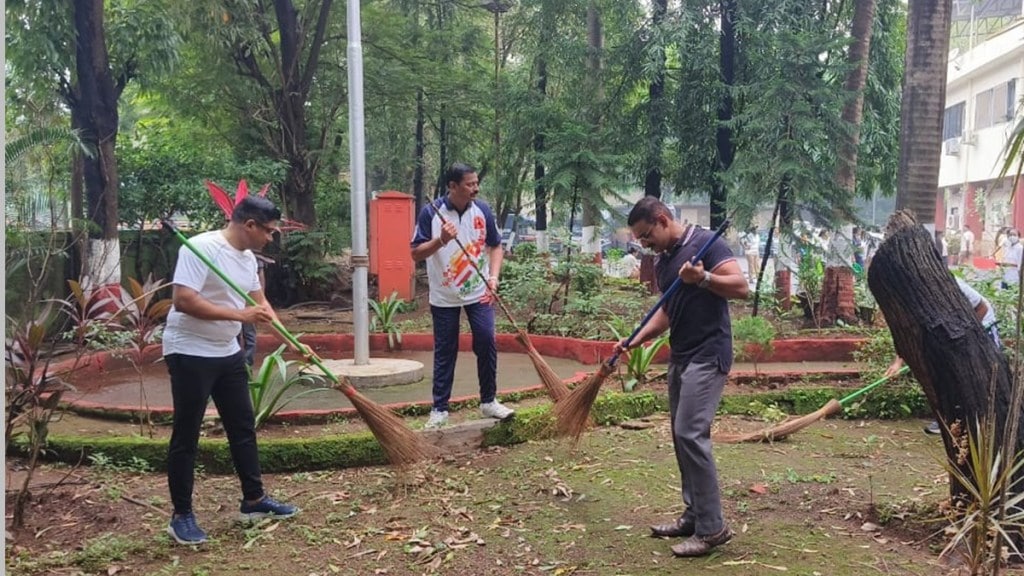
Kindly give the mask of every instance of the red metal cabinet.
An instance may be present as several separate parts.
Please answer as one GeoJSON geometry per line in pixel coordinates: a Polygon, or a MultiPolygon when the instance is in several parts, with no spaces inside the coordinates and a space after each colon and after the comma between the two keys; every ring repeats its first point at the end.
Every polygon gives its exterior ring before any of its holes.
{"type": "Polygon", "coordinates": [[[400,298],[411,301],[415,298],[415,266],[410,253],[410,245],[414,228],[414,197],[400,192],[389,191],[378,194],[370,201],[369,222],[369,242],[370,273],[376,275],[378,280],[378,299],[382,300],[388,298],[392,292],[397,292],[400,298]]]}

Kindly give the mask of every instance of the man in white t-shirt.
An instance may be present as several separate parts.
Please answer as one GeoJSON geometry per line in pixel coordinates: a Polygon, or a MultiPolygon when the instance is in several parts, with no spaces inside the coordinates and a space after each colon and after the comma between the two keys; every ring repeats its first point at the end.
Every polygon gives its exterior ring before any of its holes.
{"type": "Polygon", "coordinates": [[[964,225],[964,231],[961,237],[960,264],[963,265],[971,265],[974,251],[975,236],[969,225],[964,225]]]}
{"type": "Polygon", "coordinates": [[[433,406],[425,427],[431,429],[442,428],[448,421],[450,400],[458,351],[461,310],[465,310],[472,333],[472,345],[477,361],[481,411],[484,416],[504,421],[512,417],[515,413],[496,400],[497,355],[494,312],[490,292],[496,291],[503,258],[501,240],[491,208],[477,197],[479,192],[479,179],[475,169],[463,163],[454,163],[446,173],[447,195],[422,208],[411,243],[411,254],[414,262],[426,261],[430,291],[429,295],[434,337],[433,406]],[[477,269],[487,278],[487,286],[477,269]]]}
{"type": "Polygon", "coordinates": [[[276,320],[276,315],[264,296],[257,273],[257,262],[252,250],[260,250],[273,239],[281,214],[270,200],[250,195],[236,205],[226,228],[197,235],[189,242],[253,298],[257,305],[251,306],[187,247],[180,247],[173,279],[173,305],[168,315],[163,337],[163,354],[170,375],[173,406],[173,429],[168,452],[168,483],[174,512],[167,531],[180,544],[193,545],[206,542],[206,534],[197,524],[192,507],[195,459],[201,427],[209,398],[213,399],[228,439],[232,460],[243,490],[239,516],[245,521],[267,517],[288,518],[297,512],[297,507],[277,501],[264,494],[256,438],[253,408],[248,387],[248,373],[238,336],[242,323],[264,323],[276,320]]]}
{"type": "Polygon", "coordinates": [[[1007,245],[1003,251],[1002,260],[999,264],[1003,269],[1002,288],[1006,289],[1012,286],[1017,286],[1019,282],[1020,267],[1024,256],[1024,247],[1020,242],[1020,237],[1019,232],[1015,227],[1008,232],[1007,239],[1007,245]]]}

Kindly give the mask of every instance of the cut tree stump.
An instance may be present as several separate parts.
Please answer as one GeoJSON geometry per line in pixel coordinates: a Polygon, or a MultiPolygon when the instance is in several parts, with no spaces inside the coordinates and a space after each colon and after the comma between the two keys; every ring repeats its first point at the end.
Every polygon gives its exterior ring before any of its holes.
{"type": "MultiPolygon", "coordinates": [[[[997,431],[1002,434],[1011,404],[1011,374],[1006,358],[986,333],[968,301],[960,291],[950,271],[942,262],[931,235],[906,212],[898,212],[890,218],[884,241],[873,258],[868,273],[868,284],[891,331],[896,351],[904,360],[923,389],[936,416],[950,426],[956,435],[975,430],[976,423],[985,418],[990,406],[994,406],[997,431]]],[[[952,462],[956,462],[957,442],[945,429],[942,434],[946,452],[952,462]]],[[[1016,433],[1016,452],[1024,448],[1024,426],[1016,433]]],[[[963,494],[960,487],[951,482],[951,495],[963,494]]],[[[963,472],[974,477],[965,466],[963,472]]]]}

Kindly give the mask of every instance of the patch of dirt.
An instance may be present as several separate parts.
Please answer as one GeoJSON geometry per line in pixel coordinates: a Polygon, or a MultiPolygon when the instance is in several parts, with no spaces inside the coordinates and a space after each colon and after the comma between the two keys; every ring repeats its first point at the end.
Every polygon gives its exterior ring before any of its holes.
{"type": "MultiPolygon", "coordinates": [[[[931,550],[924,510],[946,497],[946,478],[935,458],[942,444],[920,432],[920,422],[826,421],[772,445],[719,445],[715,447],[726,517],[738,536],[711,556],[693,560],[674,559],[668,550],[673,542],[649,538],[647,526],[674,518],[682,509],[667,417],[655,416],[648,430],[604,428],[589,432],[576,450],[553,440],[447,458],[401,471],[386,467],[265,476],[265,484],[273,496],[296,503],[303,511],[296,518],[244,527],[232,523],[239,495],[235,477],[198,475],[195,493],[195,513],[212,542],[193,549],[172,544],[165,532],[169,505],[164,475],[89,468],[75,470],[64,486],[51,485],[67,473],[67,467],[44,465],[36,479],[26,525],[7,543],[7,568],[14,574],[371,574],[561,575],[664,574],[706,570],[732,575],[777,573],[846,575],[881,574],[942,574],[948,572],[931,550]]],[[[16,460],[8,462],[8,485],[20,478],[16,460]]],[[[730,417],[718,423],[727,428],[747,425],[730,417]]],[[[8,513],[14,503],[8,492],[8,513]]]]}

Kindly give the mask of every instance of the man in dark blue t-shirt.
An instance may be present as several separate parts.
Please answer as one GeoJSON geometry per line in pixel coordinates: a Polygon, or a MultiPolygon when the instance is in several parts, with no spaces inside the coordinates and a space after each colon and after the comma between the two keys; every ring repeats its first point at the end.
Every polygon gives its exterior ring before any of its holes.
{"type": "MultiPolygon", "coordinates": [[[[653,536],[689,538],[672,547],[673,554],[683,557],[702,556],[731,539],[733,534],[723,519],[717,472],[711,449],[710,430],[733,361],[731,327],[727,298],[746,299],[749,290],[746,278],[725,242],[717,239],[699,262],[690,262],[714,232],[677,222],[665,204],[653,197],[645,197],[634,206],[628,217],[628,224],[638,241],[659,253],[655,268],[659,288],[663,293],[679,277],[682,287],[660,307],[631,343],[632,349],[670,329],[671,357],[668,374],[669,404],[674,447],[682,479],[682,495],[686,508],[684,514],[673,522],[652,527],[653,536]]],[[[620,341],[616,351],[624,350],[620,341]]]]}

